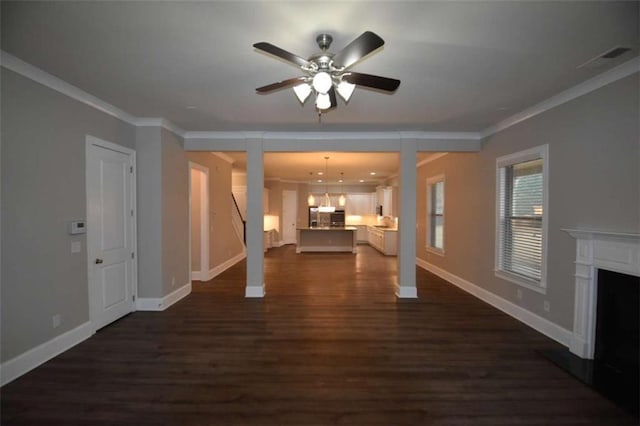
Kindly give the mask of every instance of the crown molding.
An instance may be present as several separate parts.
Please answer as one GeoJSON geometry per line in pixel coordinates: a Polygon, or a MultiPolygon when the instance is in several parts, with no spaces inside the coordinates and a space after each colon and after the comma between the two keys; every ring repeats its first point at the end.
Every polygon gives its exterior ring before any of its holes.
{"type": "Polygon", "coordinates": [[[222,140],[235,140],[258,139],[262,139],[263,132],[230,131],[186,131],[183,136],[186,140],[191,139],[195,140],[199,139],[222,140]]]}
{"type": "Polygon", "coordinates": [[[0,58],[1,66],[29,79],[78,101],[111,116],[133,125],[136,125],[137,118],[130,114],[68,83],[63,80],[48,73],[0,49],[0,58]]]}
{"type": "Polygon", "coordinates": [[[397,140],[405,139],[426,140],[481,140],[551,109],[640,71],[640,57],[635,58],[577,85],[563,91],[533,106],[511,116],[479,132],[431,132],[427,131],[349,132],[280,132],[258,131],[186,131],[165,118],[152,118],[136,117],[117,107],[104,101],[61,79],[0,49],[0,66],[12,71],[113,117],[135,126],[161,127],[185,139],[238,140],[397,140]]]}
{"type": "Polygon", "coordinates": [[[399,134],[402,139],[429,140],[480,140],[483,135],[479,132],[441,132],[419,131],[400,131],[399,134]]]}
{"type": "Polygon", "coordinates": [[[417,167],[419,167],[428,163],[434,161],[447,155],[449,153],[447,152],[440,152],[442,153],[437,153],[429,155],[428,157],[421,161],[417,163],[417,167]]]}
{"type": "Polygon", "coordinates": [[[581,83],[563,91],[537,104],[507,118],[480,132],[483,138],[485,138],[549,110],[584,95],[596,90],[602,87],[640,71],[640,57],[635,58],[615,67],[581,83]]]}
{"type": "Polygon", "coordinates": [[[184,139],[234,140],[260,139],[264,141],[269,140],[388,140],[414,139],[419,140],[480,140],[483,136],[478,132],[439,132],[417,131],[391,131],[369,132],[359,131],[341,132],[283,131],[278,132],[219,131],[188,131],[183,134],[184,139]]]}
{"type": "Polygon", "coordinates": [[[177,135],[177,136],[184,137],[185,131],[170,121],[166,119],[162,118],[137,118],[133,124],[139,127],[161,127],[177,135]]]}
{"type": "Polygon", "coordinates": [[[136,117],[117,107],[104,101],[61,79],[0,49],[0,62],[1,66],[42,85],[113,117],[135,126],[144,127],[161,127],[176,134],[181,137],[184,135],[185,131],[169,121],[163,118],[144,118],[136,117]]]}
{"type": "Polygon", "coordinates": [[[230,164],[233,164],[235,160],[231,157],[227,155],[222,152],[211,152],[211,154],[220,158],[230,164]]]}

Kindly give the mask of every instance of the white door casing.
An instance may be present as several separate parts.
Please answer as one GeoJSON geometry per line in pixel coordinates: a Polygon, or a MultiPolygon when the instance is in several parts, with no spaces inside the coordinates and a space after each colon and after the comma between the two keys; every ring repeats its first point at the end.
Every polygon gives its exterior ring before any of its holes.
{"type": "Polygon", "coordinates": [[[86,184],[87,206],[87,251],[90,319],[93,332],[135,310],[135,298],[137,291],[136,228],[135,197],[135,151],[91,136],[86,135],[86,184]]]}
{"type": "Polygon", "coordinates": [[[297,232],[296,234],[297,224],[297,191],[293,190],[283,190],[282,199],[282,210],[283,214],[282,223],[283,224],[282,235],[283,244],[296,244],[297,232]]]}

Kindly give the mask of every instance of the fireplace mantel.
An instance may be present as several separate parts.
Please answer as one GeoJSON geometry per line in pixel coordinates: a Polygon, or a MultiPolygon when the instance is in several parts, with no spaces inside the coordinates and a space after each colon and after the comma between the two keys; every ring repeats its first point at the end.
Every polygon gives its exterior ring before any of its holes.
{"type": "Polygon", "coordinates": [[[597,286],[597,269],[604,269],[640,277],[640,234],[577,229],[563,229],[576,239],[575,282],[575,297],[573,334],[570,346],[570,351],[582,358],[593,359],[595,344],[595,329],[597,286]]]}

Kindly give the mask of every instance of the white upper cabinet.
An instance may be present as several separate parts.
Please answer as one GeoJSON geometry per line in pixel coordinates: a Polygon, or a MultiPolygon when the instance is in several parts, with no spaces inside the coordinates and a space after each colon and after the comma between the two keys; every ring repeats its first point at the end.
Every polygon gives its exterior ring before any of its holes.
{"type": "Polygon", "coordinates": [[[376,198],[375,193],[350,193],[346,195],[346,202],[345,211],[347,215],[366,215],[375,214],[376,198]]]}

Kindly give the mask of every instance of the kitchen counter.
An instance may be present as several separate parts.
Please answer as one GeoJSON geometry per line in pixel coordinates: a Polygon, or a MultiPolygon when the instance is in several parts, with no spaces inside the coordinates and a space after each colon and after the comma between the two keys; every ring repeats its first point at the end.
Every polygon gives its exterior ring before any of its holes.
{"type": "Polygon", "coordinates": [[[297,228],[297,244],[296,253],[309,252],[346,252],[357,253],[356,244],[357,244],[356,235],[357,227],[345,226],[347,227],[303,227],[297,228]]]}
{"type": "Polygon", "coordinates": [[[369,245],[386,255],[397,255],[397,233],[398,229],[394,227],[374,226],[367,226],[367,237],[369,245]]]}

